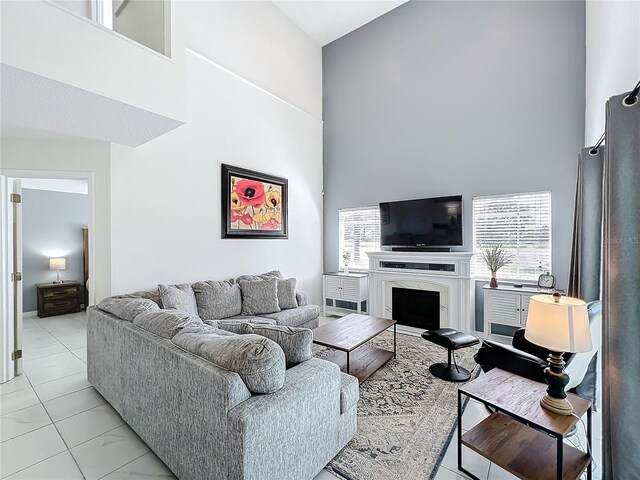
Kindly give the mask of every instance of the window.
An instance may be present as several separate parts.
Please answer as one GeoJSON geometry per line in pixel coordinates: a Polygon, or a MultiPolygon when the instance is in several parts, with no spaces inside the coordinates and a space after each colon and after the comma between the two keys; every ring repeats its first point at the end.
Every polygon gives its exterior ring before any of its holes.
{"type": "Polygon", "coordinates": [[[535,281],[540,274],[551,270],[551,192],[533,192],[527,193],[479,197],[474,198],[473,203],[474,268],[475,276],[489,279],[490,271],[479,256],[482,246],[500,244],[512,254],[513,262],[499,270],[498,274],[500,278],[508,280],[535,281]]]}
{"type": "Polygon", "coordinates": [[[366,252],[380,251],[380,223],[379,206],[374,207],[356,208],[339,210],[339,241],[338,264],[341,270],[344,266],[343,255],[344,251],[350,252],[351,256],[348,265],[350,269],[359,270],[367,270],[369,267],[369,259],[366,252]]]}

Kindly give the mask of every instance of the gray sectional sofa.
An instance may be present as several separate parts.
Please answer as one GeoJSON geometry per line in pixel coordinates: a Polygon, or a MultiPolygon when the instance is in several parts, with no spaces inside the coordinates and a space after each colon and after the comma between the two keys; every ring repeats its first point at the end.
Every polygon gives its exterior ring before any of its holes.
{"type": "Polygon", "coordinates": [[[319,307],[308,304],[304,293],[291,291],[277,271],[262,276],[219,282],[199,282],[190,288],[185,285],[161,286],[156,290],[111,297],[88,309],[88,379],[179,479],[203,480],[207,479],[292,480],[312,479],[356,433],[356,408],[359,396],[357,379],[341,372],[336,364],[312,357],[310,329],[318,325],[319,307]],[[260,302],[273,303],[270,275],[278,278],[289,298],[279,298],[279,304],[290,306],[269,314],[246,315],[236,301],[251,303],[260,311],[260,302]],[[217,313],[238,313],[227,318],[210,318],[217,313]],[[266,278],[264,286],[256,282],[266,278]]]}

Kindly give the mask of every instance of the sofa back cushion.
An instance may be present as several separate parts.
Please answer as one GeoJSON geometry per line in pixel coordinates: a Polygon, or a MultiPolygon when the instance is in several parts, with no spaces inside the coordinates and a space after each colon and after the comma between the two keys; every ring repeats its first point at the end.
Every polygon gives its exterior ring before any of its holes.
{"type": "Polygon", "coordinates": [[[135,317],[142,313],[150,311],[159,311],[160,309],[159,305],[154,301],[150,299],[137,297],[109,297],[101,301],[96,307],[101,310],[105,311],[123,320],[133,321],[135,317]]]}
{"type": "Polygon", "coordinates": [[[133,323],[138,327],[167,339],[171,339],[184,328],[194,326],[204,325],[202,321],[198,316],[176,310],[161,310],[157,311],[151,311],[140,314],[134,318],[133,323]]]}
{"type": "Polygon", "coordinates": [[[294,308],[298,307],[298,304],[296,296],[296,290],[297,282],[296,278],[291,278],[287,279],[277,279],[277,294],[279,307],[281,310],[294,308]]]}
{"type": "Polygon", "coordinates": [[[267,338],[277,343],[282,349],[284,353],[286,361],[286,367],[290,368],[313,357],[312,349],[313,335],[310,329],[271,325],[262,325],[245,323],[242,326],[241,334],[256,334],[267,338]]]}
{"type": "Polygon", "coordinates": [[[198,333],[189,328],[183,330],[172,339],[173,343],[203,358],[220,367],[237,373],[251,392],[260,394],[273,393],[282,388],[284,384],[286,368],[285,356],[281,348],[274,342],[264,337],[256,335],[236,335],[225,331],[225,335],[213,331],[215,327],[209,327],[208,333],[198,333]]]}
{"type": "Polygon", "coordinates": [[[240,288],[233,279],[223,281],[205,281],[194,283],[192,287],[195,294],[198,313],[202,320],[214,320],[226,318],[240,314],[242,310],[242,301],[240,288]]]}
{"type": "Polygon", "coordinates": [[[190,284],[184,283],[183,284],[169,285],[158,284],[158,292],[163,308],[170,310],[178,310],[193,315],[197,316],[198,312],[195,294],[190,284]]]}
{"type": "Polygon", "coordinates": [[[242,294],[242,315],[249,316],[273,313],[280,311],[278,302],[277,285],[278,280],[275,276],[261,280],[252,281],[246,280],[239,281],[242,294]]]}

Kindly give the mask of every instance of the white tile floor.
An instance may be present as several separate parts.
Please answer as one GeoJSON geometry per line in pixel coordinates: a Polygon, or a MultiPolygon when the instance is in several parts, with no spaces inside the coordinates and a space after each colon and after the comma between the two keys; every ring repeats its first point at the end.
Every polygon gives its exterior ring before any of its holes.
{"type": "MultiPolygon", "coordinates": [[[[0,477],[11,479],[106,479],[111,480],[166,479],[175,478],[169,470],[94,389],[88,383],[86,377],[86,318],[84,313],[42,319],[24,319],[23,360],[24,374],[0,386],[0,477]]],[[[483,479],[499,479],[516,478],[465,448],[463,455],[465,467],[483,479]]],[[[467,479],[457,469],[456,441],[452,441],[436,476],[438,480],[467,479]]],[[[466,430],[487,416],[483,406],[471,401],[463,417],[462,428],[466,430]]],[[[600,456],[600,432],[598,416],[594,414],[595,436],[596,440],[594,452],[598,464],[600,456]]],[[[323,471],[313,480],[336,480],[330,473],[323,471]]],[[[600,469],[596,469],[594,478],[598,479],[600,469]]],[[[584,434],[576,437],[584,443],[584,434]]]]}

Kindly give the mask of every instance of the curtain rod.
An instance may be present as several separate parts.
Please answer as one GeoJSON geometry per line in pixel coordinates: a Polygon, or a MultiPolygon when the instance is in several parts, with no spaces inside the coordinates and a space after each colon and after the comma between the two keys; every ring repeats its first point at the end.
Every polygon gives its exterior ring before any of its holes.
{"type": "MultiPolygon", "coordinates": [[[[635,104],[638,100],[638,95],[640,92],[640,80],[631,92],[623,100],[623,104],[626,106],[631,106],[635,104]]],[[[605,139],[605,133],[603,133],[595,145],[589,150],[589,154],[593,156],[597,155],[599,147],[601,146],[605,139]]]]}

